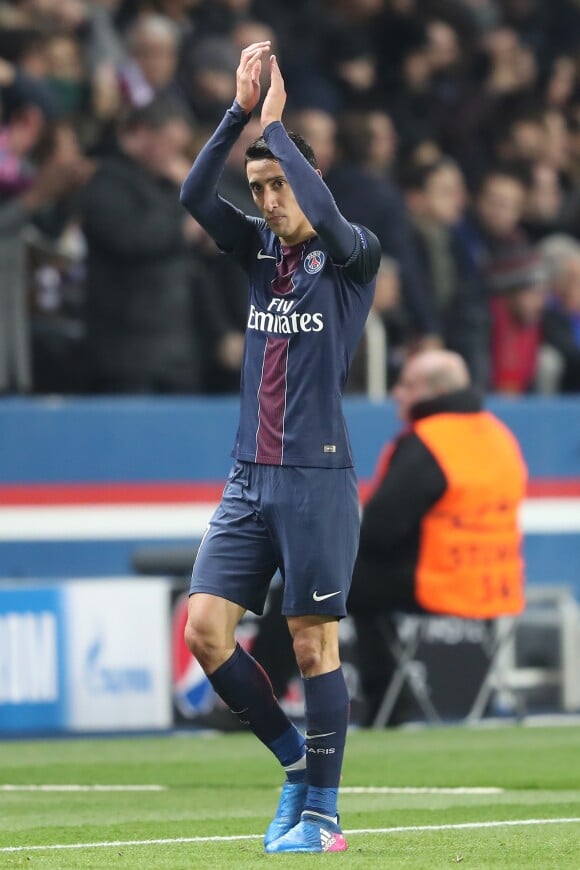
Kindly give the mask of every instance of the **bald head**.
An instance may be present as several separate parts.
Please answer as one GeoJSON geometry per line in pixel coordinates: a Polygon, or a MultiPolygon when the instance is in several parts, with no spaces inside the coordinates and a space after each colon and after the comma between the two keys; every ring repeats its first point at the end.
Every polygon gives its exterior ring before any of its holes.
{"type": "Polygon", "coordinates": [[[470,383],[470,376],[465,362],[459,354],[444,350],[434,349],[421,352],[411,357],[404,366],[399,380],[393,392],[394,397],[398,404],[400,417],[405,420],[409,420],[411,408],[419,402],[431,399],[466,388],[470,383]]]}
{"type": "Polygon", "coordinates": [[[459,354],[445,350],[433,349],[414,355],[407,364],[408,369],[417,372],[423,379],[431,394],[427,398],[464,388],[469,385],[470,379],[466,364],[459,354]]]}

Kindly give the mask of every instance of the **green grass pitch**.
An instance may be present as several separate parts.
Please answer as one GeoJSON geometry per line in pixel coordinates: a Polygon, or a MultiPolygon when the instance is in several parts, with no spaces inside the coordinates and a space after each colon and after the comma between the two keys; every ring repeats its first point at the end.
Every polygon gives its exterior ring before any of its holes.
{"type": "Polygon", "coordinates": [[[425,870],[461,865],[466,868],[580,868],[580,727],[574,726],[543,728],[507,724],[496,728],[442,728],[377,732],[355,731],[349,737],[344,767],[340,807],[349,845],[347,853],[323,855],[264,855],[261,838],[276,804],[281,777],[275,760],[250,734],[181,734],[168,736],[38,741],[9,741],[0,743],[0,868],[112,868],[182,870],[213,868],[253,870],[269,866],[303,868],[331,865],[351,868],[413,868],[425,870]],[[50,791],[24,790],[21,786],[77,785],[82,786],[159,786],[157,790],[50,791]],[[441,789],[437,792],[384,792],[385,788],[441,789]],[[489,791],[457,793],[458,788],[489,791]]]}

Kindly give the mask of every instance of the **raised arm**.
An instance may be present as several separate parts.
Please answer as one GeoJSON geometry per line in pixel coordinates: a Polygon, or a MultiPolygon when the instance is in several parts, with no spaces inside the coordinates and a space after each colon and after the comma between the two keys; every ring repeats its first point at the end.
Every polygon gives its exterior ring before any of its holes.
{"type": "Polygon", "coordinates": [[[334,262],[345,264],[354,252],[357,242],[354,229],[341,214],[328,187],[322,179],[320,173],[311,166],[290,139],[281,121],[286,99],[283,79],[275,56],[270,57],[271,83],[262,108],[261,118],[264,138],[269,148],[281,165],[300,207],[319,236],[323,239],[329,250],[334,262]]]}
{"type": "Polygon", "coordinates": [[[212,136],[201,150],[181,188],[180,201],[224,251],[232,251],[239,245],[241,236],[252,233],[252,225],[241,212],[217,193],[217,186],[230,150],[239,136],[260,96],[259,79],[262,53],[269,50],[270,42],[260,42],[252,45],[242,51],[239,65],[236,74],[236,100],[212,136]]]}
{"type": "Polygon", "coordinates": [[[217,191],[217,186],[230,150],[240,133],[248,118],[241,107],[235,103],[226,113],[222,121],[214,133],[199,153],[181,187],[180,202],[209,234],[223,251],[232,251],[241,233],[248,231],[248,225],[243,214],[229,202],[221,197],[217,191]]]}

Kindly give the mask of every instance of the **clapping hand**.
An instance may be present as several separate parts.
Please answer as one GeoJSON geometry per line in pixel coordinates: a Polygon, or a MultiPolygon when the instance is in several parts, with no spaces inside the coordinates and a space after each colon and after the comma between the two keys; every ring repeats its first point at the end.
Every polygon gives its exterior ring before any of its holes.
{"type": "Polygon", "coordinates": [[[268,124],[276,121],[281,121],[286,101],[286,93],[283,78],[278,65],[276,57],[273,54],[270,58],[270,68],[271,78],[270,85],[263,104],[261,115],[261,123],[264,130],[268,124]]]}
{"type": "Polygon", "coordinates": [[[251,45],[242,51],[239,65],[236,72],[236,100],[246,113],[250,114],[260,100],[260,87],[261,57],[263,53],[269,51],[271,46],[270,41],[263,41],[251,45]]]}

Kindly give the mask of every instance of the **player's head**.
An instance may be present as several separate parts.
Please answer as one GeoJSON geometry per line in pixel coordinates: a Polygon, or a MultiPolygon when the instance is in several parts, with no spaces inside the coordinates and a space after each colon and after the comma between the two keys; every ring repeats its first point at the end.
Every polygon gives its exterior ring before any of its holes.
{"type": "Polygon", "coordinates": [[[460,355],[451,351],[433,349],[420,352],[410,357],[405,364],[393,392],[393,396],[396,402],[400,419],[408,422],[412,417],[412,409],[418,403],[439,397],[466,388],[471,381],[466,364],[460,355]]]}
{"type": "MultiPolygon", "coordinates": [[[[296,244],[314,235],[314,230],[300,207],[288,182],[280,164],[268,147],[264,139],[260,137],[247,148],[245,156],[245,163],[248,182],[254,200],[271,230],[289,245],[296,244]]],[[[316,158],[310,145],[298,134],[290,132],[289,137],[310,165],[318,172],[316,158]]]]}

